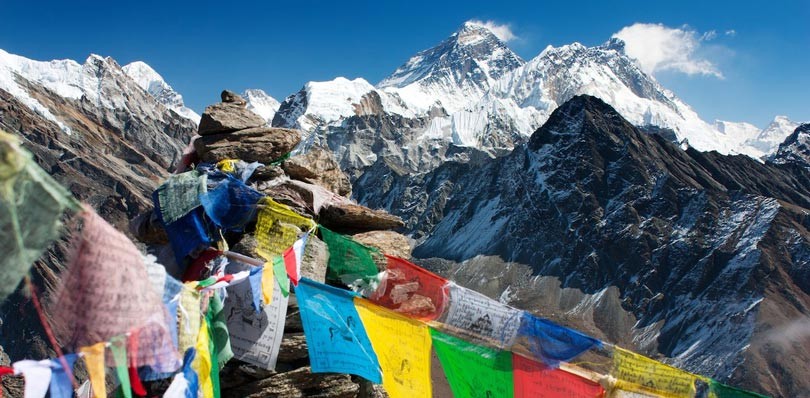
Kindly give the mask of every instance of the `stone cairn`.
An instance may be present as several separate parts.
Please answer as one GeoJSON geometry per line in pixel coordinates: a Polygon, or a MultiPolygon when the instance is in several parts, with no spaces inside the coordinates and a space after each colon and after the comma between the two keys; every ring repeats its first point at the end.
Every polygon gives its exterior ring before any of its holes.
{"type": "MultiPolygon", "coordinates": [[[[365,207],[350,201],[351,184],[330,151],[316,146],[298,155],[286,157],[301,142],[301,132],[291,129],[268,127],[264,119],[246,108],[246,101],[235,93],[226,90],[221,93],[222,102],[207,107],[203,113],[193,145],[198,161],[214,163],[227,159],[239,159],[249,163],[255,161],[266,165],[258,168],[246,183],[276,201],[287,205],[300,214],[313,219],[333,231],[351,235],[355,240],[389,254],[408,259],[412,256],[409,238],[391,230],[405,225],[401,219],[386,212],[365,207]]],[[[340,374],[314,374],[310,372],[307,346],[294,292],[290,297],[283,339],[276,369],[270,372],[232,358],[221,372],[222,397],[293,397],[316,396],[325,398],[372,397],[386,397],[382,388],[355,376],[340,374]]],[[[324,283],[329,253],[326,244],[315,236],[309,237],[302,266],[302,275],[324,283]]],[[[133,220],[131,227],[133,234],[156,251],[168,244],[167,236],[152,213],[147,213],[133,220]]],[[[255,237],[249,232],[240,236],[226,236],[232,251],[257,258],[255,237]]],[[[377,264],[382,269],[385,265],[384,259],[377,264]]]]}

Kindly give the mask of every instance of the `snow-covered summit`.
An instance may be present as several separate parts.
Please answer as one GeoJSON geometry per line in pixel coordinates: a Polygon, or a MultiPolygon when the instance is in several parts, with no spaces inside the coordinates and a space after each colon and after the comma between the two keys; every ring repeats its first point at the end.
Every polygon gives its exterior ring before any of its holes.
{"type": "Polygon", "coordinates": [[[425,110],[438,100],[447,112],[451,113],[463,108],[482,96],[493,82],[525,62],[516,54],[486,26],[472,22],[466,22],[460,29],[436,46],[420,52],[411,58],[391,75],[376,85],[384,91],[397,94],[413,108],[425,110]]]}
{"type": "Polygon", "coordinates": [[[123,71],[141,87],[151,95],[158,101],[181,116],[191,120],[196,123],[200,121],[200,116],[190,108],[185,107],[182,96],[177,92],[150,66],[144,62],[140,61],[136,61],[122,67],[123,71]]]}
{"type": "Polygon", "coordinates": [[[247,108],[252,111],[261,116],[270,123],[271,123],[280,106],[280,102],[260,89],[247,89],[243,94],[243,96],[247,102],[247,108]]]}

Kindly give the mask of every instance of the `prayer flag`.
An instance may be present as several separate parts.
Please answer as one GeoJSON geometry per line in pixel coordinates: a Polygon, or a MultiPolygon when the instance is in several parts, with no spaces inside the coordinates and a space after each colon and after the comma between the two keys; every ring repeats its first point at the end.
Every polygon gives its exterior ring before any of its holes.
{"type": "Polygon", "coordinates": [[[285,267],[285,263],[283,257],[279,255],[280,256],[274,256],[272,262],[274,276],[279,286],[281,294],[285,297],[288,297],[290,288],[289,287],[290,283],[285,267]]]}
{"type": "Polygon", "coordinates": [[[30,153],[22,147],[18,138],[0,130],[0,253],[4,254],[0,258],[0,302],[15,290],[22,278],[26,275],[32,264],[59,235],[61,227],[60,217],[66,208],[80,208],[68,191],[59,184],[33,161],[30,153]]]}
{"type": "Polygon", "coordinates": [[[198,398],[199,383],[199,379],[192,366],[196,356],[196,351],[194,348],[190,348],[185,354],[184,358],[183,371],[182,371],[185,379],[188,383],[188,387],[185,398],[198,398]]]}
{"type": "Polygon", "coordinates": [[[256,219],[257,204],[264,195],[250,187],[240,180],[228,174],[226,179],[215,188],[201,195],[200,200],[207,216],[218,226],[224,230],[235,232],[243,232],[244,227],[256,219]]]}
{"type": "Polygon", "coordinates": [[[513,397],[512,353],[508,351],[501,351],[487,347],[476,345],[446,334],[430,329],[434,349],[439,359],[451,389],[455,397],[513,397]]]}
{"type": "Polygon", "coordinates": [[[264,305],[268,305],[272,303],[274,288],[276,282],[274,276],[274,268],[271,262],[267,262],[263,265],[262,278],[261,276],[262,294],[264,305]]]}
{"type": "Polygon", "coordinates": [[[366,246],[350,238],[331,231],[321,225],[319,229],[323,240],[327,245],[329,252],[329,259],[327,269],[327,279],[343,283],[347,285],[356,291],[368,289],[372,292],[377,289],[379,271],[373,256],[382,256],[376,249],[366,246]]]}
{"type": "Polygon", "coordinates": [[[115,366],[116,374],[121,384],[121,389],[125,398],[132,398],[132,392],[129,377],[127,370],[127,364],[126,341],[124,337],[120,336],[116,336],[111,340],[110,348],[113,355],[115,366]]]}
{"type": "Polygon", "coordinates": [[[302,278],[296,290],[296,295],[299,305],[300,314],[306,338],[312,373],[345,373],[357,375],[377,384],[382,383],[382,379],[379,362],[353,302],[354,294],[348,291],[332,287],[308,279],[302,278]]]}
{"type": "Polygon", "coordinates": [[[206,322],[201,322],[195,349],[197,353],[194,368],[199,378],[200,387],[203,398],[214,398],[214,388],[213,381],[211,377],[211,373],[213,365],[209,343],[210,338],[208,326],[206,322]]]}
{"type": "Polygon", "coordinates": [[[272,261],[273,257],[281,254],[297,240],[300,233],[312,230],[315,226],[314,221],[295,213],[292,209],[269,198],[265,197],[259,203],[260,210],[257,219],[256,229],[254,234],[257,241],[257,253],[267,261],[272,261]]]}
{"type": "Polygon", "coordinates": [[[693,397],[696,392],[695,383],[697,379],[695,375],[615,346],[613,354],[614,363],[611,375],[618,379],[615,385],[618,389],[634,392],[648,393],[665,397],[693,397]]]}
{"type": "Polygon", "coordinates": [[[556,368],[551,368],[541,363],[513,354],[514,382],[514,398],[602,398],[606,395],[604,388],[598,383],[556,368]]]}
{"type": "Polygon", "coordinates": [[[574,358],[593,347],[601,347],[602,343],[598,340],[574,330],[556,324],[546,319],[540,318],[531,314],[524,312],[522,316],[516,343],[525,346],[536,358],[541,359],[546,366],[557,367],[560,362],[569,362],[574,358]]]}
{"type": "Polygon", "coordinates": [[[383,375],[383,387],[391,398],[404,398],[417,397],[430,398],[432,394],[430,371],[430,361],[431,341],[429,329],[424,323],[404,317],[383,307],[377,306],[364,299],[354,298],[356,309],[358,313],[380,363],[383,375]]]}
{"type": "Polygon", "coordinates": [[[49,391],[51,398],[72,398],[73,394],[73,366],[78,356],[75,354],[67,354],[60,358],[51,359],[51,364],[52,374],[49,391]]]}
{"type": "Polygon", "coordinates": [[[448,284],[449,296],[448,311],[443,323],[454,328],[454,333],[459,333],[474,341],[481,341],[487,344],[492,344],[502,347],[508,347],[512,345],[520,325],[521,316],[523,312],[479,293],[451,282],[448,284]]]}
{"type": "Polygon", "coordinates": [[[308,233],[294,242],[292,247],[288,248],[282,255],[284,260],[284,264],[289,278],[296,287],[301,277],[301,266],[304,256],[304,252],[309,234],[308,233]]]}
{"type": "Polygon", "coordinates": [[[190,348],[195,347],[198,337],[201,321],[201,301],[199,292],[196,290],[197,282],[187,282],[180,294],[180,299],[178,308],[180,313],[179,324],[179,348],[181,352],[185,352],[190,348]]]}
{"type": "Polygon", "coordinates": [[[725,385],[710,378],[709,383],[709,398],[767,398],[766,396],[752,392],[739,389],[725,385]]]}
{"type": "Polygon", "coordinates": [[[425,320],[432,320],[441,315],[444,309],[447,280],[403,259],[386,255],[387,267],[382,279],[380,285],[370,298],[374,303],[408,316],[425,320]]]}
{"type": "Polygon", "coordinates": [[[93,392],[95,397],[106,397],[105,366],[105,342],[101,342],[87,347],[82,347],[79,351],[83,354],[93,392]]]}
{"type": "Polygon", "coordinates": [[[207,175],[194,170],[188,172],[172,175],[157,188],[154,195],[156,199],[156,209],[160,214],[162,219],[166,224],[170,224],[176,221],[196,208],[200,205],[200,195],[206,192],[207,175]]]}
{"type": "Polygon", "coordinates": [[[15,374],[23,375],[25,384],[24,389],[24,398],[44,398],[49,389],[52,373],[51,364],[50,360],[35,361],[33,360],[22,360],[12,364],[15,374]]]}
{"type": "Polygon", "coordinates": [[[261,311],[262,307],[262,303],[263,297],[262,289],[263,267],[254,267],[250,269],[250,273],[248,279],[251,289],[252,303],[254,308],[257,313],[261,311]]]}

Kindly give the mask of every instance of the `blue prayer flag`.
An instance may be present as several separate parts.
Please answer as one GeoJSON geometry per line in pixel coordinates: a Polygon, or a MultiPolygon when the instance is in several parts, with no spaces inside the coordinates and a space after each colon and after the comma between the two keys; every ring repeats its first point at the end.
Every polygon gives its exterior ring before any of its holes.
{"type": "Polygon", "coordinates": [[[51,359],[51,364],[52,374],[50,382],[50,396],[53,398],[71,398],[73,395],[73,384],[71,376],[72,376],[72,368],[77,358],[77,354],[67,354],[60,358],[51,359]],[[63,362],[67,365],[69,371],[63,366],[63,362]]]}
{"type": "Polygon", "coordinates": [[[535,357],[542,360],[547,366],[556,367],[562,362],[567,362],[593,347],[602,347],[601,341],[574,330],[556,324],[546,319],[540,318],[524,311],[522,316],[517,338],[518,345],[523,342],[535,357]]]}
{"type": "Polygon", "coordinates": [[[245,226],[256,218],[256,204],[264,195],[250,187],[240,180],[228,174],[226,179],[215,188],[200,195],[201,202],[207,216],[219,227],[227,231],[242,232],[245,226]]]}
{"type": "Polygon", "coordinates": [[[353,301],[354,293],[322,284],[303,277],[295,290],[306,337],[312,372],[317,373],[329,372],[355,374],[375,383],[382,383],[380,365],[353,301]]]}
{"type": "Polygon", "coordinates": [[[261,302],[263,297],[262,292],[262,274],[264,269],[262,265],[262,267],[254,267],[250,269],[250,273],[248,279],[250,284],[253,304],[254,309],[257,313],[261,312],[262,308],[261,302]]]}

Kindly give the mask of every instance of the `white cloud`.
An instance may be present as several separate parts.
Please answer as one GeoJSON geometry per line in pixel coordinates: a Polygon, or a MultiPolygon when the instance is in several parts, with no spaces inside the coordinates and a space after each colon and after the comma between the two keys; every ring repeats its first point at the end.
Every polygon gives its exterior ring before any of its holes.
{"type": "Polygon", "coordinates": [[[723,75],[714,63],[700,56],[701,41],[714,39],[717,35],[714,31],[707,32],[701,35],[685,26],[681,28],[670,28],[660,24],[637,23],[623,28],[612,36],[624,41],[627,55],[636,59],[643,71],[652,74],[659,71],[675,71],[685,73],[689,75],[705,75],[714,76],[722,79],[723,75]]]}
{"type": "Polygon", "coordinates": [[[483,27],[489,30],[499,39],[504,42],[509,42],[514,40],[518,38],[512,31],[509,24],[499,24],[494,21],[490,20],[486,21],[474,20],[470,20],[465,23],[483,27]]]}
{"type": "Polygon", "coordinates": [[[726,37],[727,36],[732,37],[736,36],[736,30],[732,29],[730,29],[725,32],[726,37]]]}

